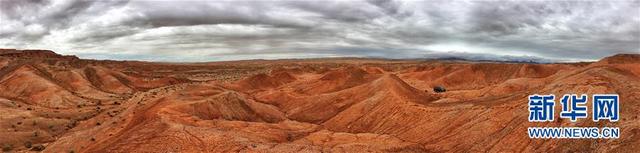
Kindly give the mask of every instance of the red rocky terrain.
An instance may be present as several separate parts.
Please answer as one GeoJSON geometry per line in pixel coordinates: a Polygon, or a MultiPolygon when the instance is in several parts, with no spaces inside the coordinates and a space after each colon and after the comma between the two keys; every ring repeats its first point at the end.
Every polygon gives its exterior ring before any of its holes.
{"type": "Polygon", "coordinates": [[[541,64],[423,60],[393,60],[348,58],[295,60],[259,60],[203,63],[155,63],[151,62],[88,60],[59,55],[51,51],[1,49],[0,54],[0,143],[5,151],[22,152],[151,152],[639,152],[640,141],[640,55],[628,54],[615,55],[592,63],[541,64]],[[574,123],[556,118],[554,122],[528,123],[528,94],[549,94],[562,95],[567,93],[589,94],[614,93],[620,94],[621,118],[619,122],[594,122],[587,118],[574,123]],[[621,127],[620,139],[529,139],[526,128],[534,126],[621,127]],[[437,93],[432,90],[436,86],[444,86],[447,92],[437,93]]]}

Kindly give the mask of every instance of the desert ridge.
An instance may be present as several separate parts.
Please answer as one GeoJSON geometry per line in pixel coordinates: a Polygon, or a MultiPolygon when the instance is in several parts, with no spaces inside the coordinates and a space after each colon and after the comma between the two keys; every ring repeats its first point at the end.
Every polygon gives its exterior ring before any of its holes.
{"type": "Polygon", "coordinates": [[[46,152],[274,152],[387,152],[583,152],[587,151],[618,152],[630,151],[640,143],[634,136],[640,125],[637,117],[640,86],[640,54],[619,54],[591,63],[554,63],[550,64],[429,60],[393,60],[356,58],[293,60],[265,60],[193,63],[163,63],[132,61],[108,61],[81,59],[74,56],[59,55],[52,51],[2,49],[0,53],[0,125],[4,130],[0,131],[0,143],[14,151],[42,150],[46,152]],[[541,123],[527,123],[527,96],[533,94],[553,94],[560,95],[565,93],[597,94],[602,93],[616,93],[620,95],[623,118],[618,122],[605,124],[622,128],[621,138],[606,141],[557,139],[533,140],[525,134],[528,126],[602,126],[587,119],[574,123],[564,121],[541,123]],[[434,92],[436,86],[446,87],[446,92],[434,92]]]}

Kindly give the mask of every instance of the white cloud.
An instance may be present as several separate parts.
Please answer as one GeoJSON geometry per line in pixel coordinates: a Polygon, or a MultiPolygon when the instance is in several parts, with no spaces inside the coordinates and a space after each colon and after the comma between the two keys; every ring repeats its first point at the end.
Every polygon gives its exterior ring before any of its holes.
{"type": "Polygon", "coordinates": [[[121,59],[152,59],[182,61],[199,61],[252,58],[327,56],[367,56],[401,58],[421,57],[434,52],[446,53],[453,51],[484,55],[509,56],[529,55],[552,59],[591,60],[617,53],[640,53],[640,8],[640,1],[620,1],[608,2],[586,1],[419,1],[201,1],[79,1],[72,0],[58,1],[35,1],[3,0],[0,4],[0,48],[35,48],[52,49],[64,54],[78,54],[89,58],[93,57],[121,59]]]}
{"type": "Polygon", "coordinates": [[[46,34],[47,30],[46,28],[39,24],[32,24],[27,26],[26,25],[24,33],[29,36],[40,36],[46,34]]]}

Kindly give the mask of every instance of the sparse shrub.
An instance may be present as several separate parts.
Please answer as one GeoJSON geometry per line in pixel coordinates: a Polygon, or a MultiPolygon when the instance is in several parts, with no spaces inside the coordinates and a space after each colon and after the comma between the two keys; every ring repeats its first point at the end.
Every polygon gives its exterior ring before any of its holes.
{"type": "Polygon", "coordinates": [[[41,151],[45,149],[46,147],[45,146],[41,144],[37,144],[36,146],[35,144],[31,150],[36,151],[41,151]]]}
{"type": "Polygon", "coordinates": [[[33,137],[38,137],[39,135],[38,131],[36,131],[33,133],[33,137]]]}
{"type": "Polygon", "coordinates": [[[13,150],[13,146],[10,144],[3,144],[2,149],[5,153],[6,152],[13,150]]]}
{"type": "Polygon", "coordinates": [[[68,124],[67,126],[69,129],[75,127],[77,125],[77,121],[75,120],[71,120],[68,124]]]}
{"type": "Polygon", "coordinates": [[[24,141],[24,146],[27,148],[31,148],[32,146],[32,142],[30,141],[26,141],[25,143],[24,141]]]}
{"type": "Polygon", "coordinates": [[[294,136],[292,134],[288,133],[287,134],[287,141],[291,142],[292,141],[294,140],[294,136]]]}
{"type": "Polygon", "coordinates": [[[437,93],[446,92],[446,89],[442,86],[436,86],[432,89],[435,90],[433,91],[437,93]]]}

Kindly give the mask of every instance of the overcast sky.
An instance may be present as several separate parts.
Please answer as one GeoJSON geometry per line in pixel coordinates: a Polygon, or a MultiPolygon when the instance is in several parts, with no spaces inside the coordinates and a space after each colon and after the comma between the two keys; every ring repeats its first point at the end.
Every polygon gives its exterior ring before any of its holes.
{"type": "Polygon", "coordinates": [[[619,53],[640,53],[640,1],[454,1],[387,1],[381,0],[359,1],[225,1],[203,0],[177,1],[169,0],[120,1],[95,0],[91,1],[62,0],[0,0],[0,48],[29,48],[50,49],[62,54],[74,54],[82,58],[169,61],[184,61],[188,62],[251,59],[330,57],[368,57],[413,58],[445,56],[457,56],[487,58],[540,58],[556,60],[593,60],[619,53]]]}

